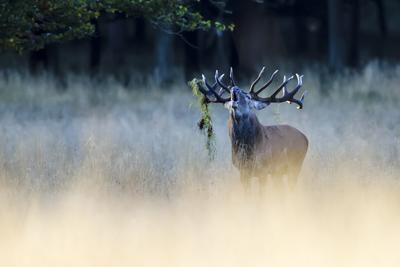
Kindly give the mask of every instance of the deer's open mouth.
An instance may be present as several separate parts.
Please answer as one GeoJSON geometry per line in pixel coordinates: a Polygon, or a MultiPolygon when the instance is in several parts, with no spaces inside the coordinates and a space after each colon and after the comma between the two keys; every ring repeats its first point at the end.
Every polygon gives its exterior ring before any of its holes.
{"type": "Polygon", "coordinates": [[[234,92],[232,92],[232,98],[231,96],[232,100],[232,101],[236,102],[238,99],[237,94],[234,92]]]}

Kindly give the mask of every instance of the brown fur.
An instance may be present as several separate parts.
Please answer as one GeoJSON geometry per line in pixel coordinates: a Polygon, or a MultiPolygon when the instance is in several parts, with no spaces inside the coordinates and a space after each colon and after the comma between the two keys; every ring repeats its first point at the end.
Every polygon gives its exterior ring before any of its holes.
{"type": "Polygon", "coordinates": [[[276,182],[281,183],[283,176],[287,176],[289,186],[293,188],[297,181],[297,177],[299,173],[308,148],[308,141],[305,135],[298,130],[288,125],[263,126],[258,120],[254,113],[251,113],[246,116],[239,117],[231,116],[228,122],[229,133],[232,145],[232,161],[234,165],[240,172],[242,184],[248,189],[249,183],[251,177],[258,177],[262,186],[264,185],[270,175],[276,182]]]}

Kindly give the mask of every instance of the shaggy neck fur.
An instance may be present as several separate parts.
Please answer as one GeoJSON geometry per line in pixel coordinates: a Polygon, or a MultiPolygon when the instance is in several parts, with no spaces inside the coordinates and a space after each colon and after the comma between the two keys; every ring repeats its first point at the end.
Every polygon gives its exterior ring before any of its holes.
{"type": "Polygon", "coordinates": [[[232,158],[235,165],[245,166],[253,161],[257,144],[261,142],[263,137],[262,130],[262,126],[259,122],[255,114],[251,113],[245,115],[239,116],[232,112],[229,120],[228,124],[232,146],[232,158]]]}

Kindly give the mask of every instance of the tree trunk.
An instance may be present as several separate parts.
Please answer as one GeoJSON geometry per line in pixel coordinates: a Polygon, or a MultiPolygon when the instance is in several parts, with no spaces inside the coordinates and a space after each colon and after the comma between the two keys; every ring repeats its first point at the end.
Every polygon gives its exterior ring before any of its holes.
{"type": "Polygon", "coordinates": [[[344,49],[343,21],[343,17],[342,0],[328,0],[328,24],[329,38],[328,59],[329,65],[332,70],[337,71],[343,68],[345,55],[344,49]]]}
{"type": "Polygon", "coordinates": [[[350,44],[350,51],[349,60],[350,66],[355,67],[357,67],[359,63],[359,10],[359,0],[353,0],[352,5],[351,29],[350,44]]]}
{"type": "Polygon", "coordinates": [[[185,69],[185,79],[189,80],[194,75],[199,71],[199,50],[198,33],[197,31],[193,31],[191,32],[187,32],[183,35],[186,40],[184,49],[185,57],[184,67],[185,69]]]}
{"type": "Polygon", "coordinates": [[[98,72],[100,66],[101,58],[101,42],[99,28],[98,22],[97,20],[93,22],[95,26],[95,32],[90,41],[90,70],[92,74],[94,74],[98,72]]]}
{"type": "Polygon", "coordinates": [[[376,2],[378,15],[379,25],[382,37],[385,37],[387,34],[387,26],[385,12],[383,1],[384,0],[375,0],[376,2]]]}
{"type": "Polygon", "coordinates": [[[35,51],[31,51],[29,55],[29,68],[31,73],[36,74],[38,71],[43,70],[47,70],[48,68],[49,63],[48,50],[46,46],[45,48],[35,51]]]}
{"type": "Polygon", "coordinates": [[[134,36],[134,40],[138,42],[144,42],[146,38],[146,27],[145,20],[142,18],[136,18],[134,21],[135,29],[134,36]]]}
{"type": "Polygon", "coordinates": [[[172,59],[174,54],[173,45],[173,39],[172,35],[164,32],[160,32],[157,36],[156,47],[156,63],[155,61],[156,66],[154,72],[154,76],[155,80],[158,85],[164,85],[170,83],[172,80],[172,70],[173,66],[172,59]]]}

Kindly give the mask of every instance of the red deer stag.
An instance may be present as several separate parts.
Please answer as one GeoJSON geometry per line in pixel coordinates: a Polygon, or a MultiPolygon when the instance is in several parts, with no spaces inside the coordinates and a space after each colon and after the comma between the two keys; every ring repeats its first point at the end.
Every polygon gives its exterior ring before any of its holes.
{"type": "Polygon", "coordinates": [[[298,130],[288,125],[283,125],[263,126],[259,121],[253,110],[262,110],[272,103],[280,103],[285,102],[298,104],[298,110],[303,108],[304,93],[299,100],[295,98],[302,85],[302,77],[297,74],[287,79],[284,76],[283,81],[275,91],[268,97],[263,97],[259,94],[266,89],[272,82],[278,71],[277,69],[268,81],[260,88],[256,91],[255,86],[260,80],[265,68],[264,66],[258,76],[251,85],[248,93],[237,86],[234,80],[232,69],[230,71],[230,79],[231,85],[227,85],[222,82],[223,74],[220,77],[217,70],[215,74],[215,82],[212,86],[207,82],[205,76],[202,74],[202,82],[199,87],[200,92],[204,95],[207,103],[222,103],[229,110],[230,114],[228,125],[232,148],[232,160],[233,164],[240,172],[240,179],[246,191],[249,190],[251,177],[258,177],[261,191],[264,187],[269,175],[278,183],[282,183],[284,174],[287,176],[288,185],[292,188],[296,185],[298,176],[308,147],[308,141],[305,135],[298,130]],[[297,80],[297,86],[291,91],[286,91],[286,86],[295,76],[297,80]],[[224,94],[229,94],[229,96],[224,96],[224,94]],[[282,96],[277,96],[281,93],[282,96]]]}

